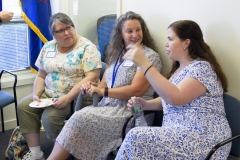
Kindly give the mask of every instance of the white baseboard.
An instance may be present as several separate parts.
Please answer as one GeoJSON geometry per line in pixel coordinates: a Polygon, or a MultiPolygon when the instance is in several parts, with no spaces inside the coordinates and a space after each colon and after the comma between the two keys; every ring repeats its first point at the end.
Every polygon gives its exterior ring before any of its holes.
{"type": "MultiPolygon", "coordinates": [[[[18,126],[17,125],[16,119],[12,119],[12,120],[5,121],[4,126],[5,130],[8,130],[13,129],[18,126]]],[[[2,122],[0,122],[0,132],[2,132],[2,122]]]]}

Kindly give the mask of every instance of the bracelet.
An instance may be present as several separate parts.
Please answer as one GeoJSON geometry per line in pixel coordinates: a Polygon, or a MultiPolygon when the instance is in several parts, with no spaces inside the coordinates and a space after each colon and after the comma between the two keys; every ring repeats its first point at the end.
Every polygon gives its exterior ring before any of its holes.
{"type": "Polygon", "coordinates": [[[105,87],[104,92],[104,97],[108,97],[108,87],[105,87]]]}
{"type": "Polygon", "coordinates": [[[146,70],[144,73],[144,77],[145,76],[147,72],[153,65],[151,64],[146,70]]]}

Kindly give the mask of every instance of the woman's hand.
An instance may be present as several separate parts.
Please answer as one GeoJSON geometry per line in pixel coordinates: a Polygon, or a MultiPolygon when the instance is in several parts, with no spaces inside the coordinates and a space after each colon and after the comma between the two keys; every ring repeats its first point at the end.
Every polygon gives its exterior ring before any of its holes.
{"type": "MultiPolygon", "coordinates": [[[[135,101],[141,104],[142,105],[142,109],[145,110],[146,110],[148,102],[147,104],[147,101],[142,98],[138,97],[136,97],[135,101]]],[[[131,111],[134,106],[133,100],[131,99],[129,99],[128,102],[127,107],[128,105],[128,110],[130,110],[131,111]]]]}
{"type": "Polygon", "coordinates": [[[94,85],[91,85],[91,86],[88,91],[88,94],[92,96],[94,94],[92,93],[96,93],[100,96],[103,96],[104,90],[104,88],[100,88],[94,85]]]}
{"type": "Polygon", "coordinates": [[[140,44],[131,44],[126,47],[127,52],[124,54],[123,59],[126,59],[131,60],[136,64],[139,66],[140,66],[145,63],[149,63],[145,56],[145,54],[142,48],[144,47],[140,44]]]}
{"type": "Polygon", "coordinates": [[[2,17],[2,23],[8,23],[11,19],[12,21],[12,19],[14,12],[5,11],[1,11],[0,14],[1,19],[2,17]]]}
{"type": "Polygon", "coordinates": [[[83,84],[82,85],[80,89],[80,90],[82,93],[83,94],[87,94],[92,95],[92,90],[90,90],[91,88],[91,86],[97,86],[97,83],[95,82],[89,81],[83,84]]]}
{"type": "Polygon", "coordinates": [[[37,101],[40,102],[42,100],[40,100],[39,96],[35,95],[33,95],[33,101],[37,101]]]}
{"type": "Polygon", "coordinates": [[[66,96],[68,95],[63,95],[65,96],[62,96],[58,98],[54,98],[53,102],[54,101],[53,107],[54,105],[54,108],[59,109],[65,109],[70,102],[68,97],[66,96]]]}

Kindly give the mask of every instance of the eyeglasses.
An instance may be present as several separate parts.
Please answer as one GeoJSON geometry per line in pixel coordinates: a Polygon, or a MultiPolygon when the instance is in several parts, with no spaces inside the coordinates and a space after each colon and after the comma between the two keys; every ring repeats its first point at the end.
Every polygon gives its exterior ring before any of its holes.
{"type": "Polygon", "coordinates": [[[64,31],[68,31],[68,33],[73,26],[68,26],[64,29],[61,29],[53,32],[55,33],[62,34],[66,32],[64,31]]]}

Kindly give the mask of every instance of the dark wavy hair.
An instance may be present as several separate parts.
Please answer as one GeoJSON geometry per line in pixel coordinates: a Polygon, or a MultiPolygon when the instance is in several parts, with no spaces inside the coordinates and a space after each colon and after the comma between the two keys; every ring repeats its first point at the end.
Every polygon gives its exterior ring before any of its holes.
{"type": "MultiPolygon", "coordinates": [[[[221,82],[224,92],[227,92],[228,84],[227,79],[225,75],[210,48],[204,41],[202,32],[199,25],[195,22],[190,20],[180,20],[170,24],[168,28],[171,28],[179,38],[183,41],[187,39],[191,40],[190,41],[189,48],[188,46],[189,55],[192,59],[196,59],[199,58],[206,61],[210,63],[212,68],[216,73],[219,81],[221,82]]],[[[172,74],[176,71],[179,66],[180,65],[178,61],[173,61],[171,70],[167,76],[167,78],[170,78],[172,74]]]]}
{"type": "Polygon", "coordinates": [[[106,52],[106,62],[109,64],[111,64],[115,62],[121,50],[126,47],[124,43],[124,41],[122,37],[122,28],[125,21],[130,20],[137,20],[140,22],[143,34],[143,37],[142,44],[152,49],[157,52],[157,48],[153,39],[144,20],[143,19],[140,15],[135,13],[131,11],[129,11],[122,15],[118,18],[114,25],[113,32],[112,30],[110,41],[107,47],[106,52]]]}

